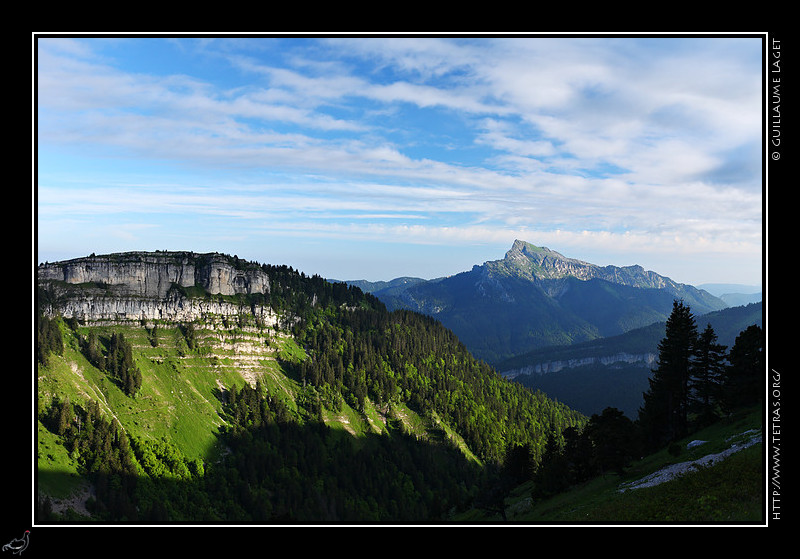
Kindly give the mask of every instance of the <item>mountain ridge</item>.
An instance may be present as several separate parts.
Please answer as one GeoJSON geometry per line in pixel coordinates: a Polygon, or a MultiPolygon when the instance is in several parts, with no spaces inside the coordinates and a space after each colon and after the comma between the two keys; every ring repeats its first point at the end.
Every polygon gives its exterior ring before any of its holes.
{"type": "MultiPolygon", "coordinates": [[[[665,321],[659,321],[641,328],[637,328],[616,336],[602,338],[568,346],[555,346],[542,348],[495,364],[499,374],[506,376],[522,373],[522,369],[526,369],[530,372],[544,374],[558,369],[547,364],[573,361],[578,362],[589,359],[604,360],[611,363],[616,355],[657,356],[658,342],[664,337],[665,321]]],[[[718,342],[729,347],[733,345],[736,336],[747,327],[754,324],[763,327],[763,304],[759,302],[728,308],[697,316],[696,320],[700,325],[710,324],[718,335],[718,342]]],[[[653,361],[648,359],[637,359],[637,361],[653,361]]]]}
{"type": "Polygon", "coordinates": [[[433,316],[455,332],[476,356],[492,363],[541,347],[574,343],[617,334],[664,319],[668,316],[674,299],[682,299],[701,313],[726,308],[726,303],[706,292],[645,269],[641,265],[622,266],[600,266],[565,256],[553,250],[516,239],[503,258],[474,265],[471,270],[442,278],[403,284],[390,281],[392,287],[371,291],[391,309],[405,308],[433,316]]]}
{"type": "Polygon", "coordinates": [[[505,269],[531,279],[558,279],[570,276],[583,280],[598,278],[615,283],[637,287],[662,288],[667,285],[674,286],[678,284],[667,278],[651,271],[646,271],[640,264],[622,267],[610,265],[601,266],[573,258],[569,258],[558,252],[545,247],[540,247],[521,240],[515,240],[511,248],[502,260],[490,261],[483,265],[499,270],[505,269]]]}
{"type": "MultiPolygon", "coordinates": [[[[659,343],[665,336],[666,322],[658,322],[615,336],[593,340],[574,345],[543,348],[495,364],[495,368],[502,377],[513,379],[534,390],[541,390],[550,397],[558,400],[587,415],[598,413],[608,405],[618,408],[631,418],[635,418],[642,403],[642,394],[648,390],[651,371],[657,364],[659,343]]],[[[696,321],[699,326],[711,325],[718,337],[718,343],[728,348],[732,347],[738,335],[751,325],[763,327],[763,303],[752,303],[745,306],[728,308],[697,316],[696,321]]]]}

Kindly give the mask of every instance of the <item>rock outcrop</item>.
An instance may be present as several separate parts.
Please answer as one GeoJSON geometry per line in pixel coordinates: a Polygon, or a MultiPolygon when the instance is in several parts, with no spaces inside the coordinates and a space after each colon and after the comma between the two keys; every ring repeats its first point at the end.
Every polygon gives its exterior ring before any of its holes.
{"type": "Polygon", "coordinates": [[[99,256],[92,256],[54,263],[41,264],[37,271],[38,284],[47,300],[47,312],[92,321],[158,320],[185,322],[212,315],[231,316],[245,312],[270,323],[275,322],[275,316],[269,306],[251,304],[244,310],[240,304],[219,298],[207,297],[215,295],[259,294],[268,295],[270,291],[269,276],[260,266],[218,253],[199,254],[188,252],[129,252],[99,256]]]}
{"type": "Polygon", "coordinates": [[[573,277],[585,281],[593,279],[600,279],[615,284],[641,288],[660,289],[669,289],[676,292],[692,287],[679,284],[670,279],[636,265],[620,267],[611,265],[601,266],[567,257],[546,247],[539,247],[517,239],[502,260],[488,262],[484,265],[496,274],[517,276],[532,280],[552,280],[573,277]]]}
{"type": "Polygon", "coordinates": [[[625,352],[620,352],[616,354],[602,357],[587,357],[548,361],[529,365],[515,369],[500,372],[503,377],[511,379],[521,375],[544,374],[559,372],[563,369],[572,368],[595,364],[610,365],[616,363],[641,363],[645,366],[652,366],[656,361],[657,355],[653,353],[636,354],[632,354],[625,352]]]}
{"type": "Polygon", "coordinates": [[[198,286],[213,294],[232,295],[242,293],[269,293],[269,279],[267,274],[259,267],[219,253],[199,254],[188,252],[128,252],[102,256],[92,256],[54,263],[46,263],[39,266],[38,273],[39,282],[50,280],[62,281],[71,284],[101,284],[113,289],[116,294],[158,298],[164,298],[174,286],[189,288],[198,286]]]}

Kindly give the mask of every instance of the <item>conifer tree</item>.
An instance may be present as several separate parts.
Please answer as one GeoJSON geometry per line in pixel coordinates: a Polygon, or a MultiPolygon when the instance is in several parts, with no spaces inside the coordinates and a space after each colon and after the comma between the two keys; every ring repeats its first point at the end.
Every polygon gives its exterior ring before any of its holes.
{"type": "Polygon", "coordinates": [[[68,397],[66,397],[56,404],[53,408],[54,421],[53,422],[56,434],[60,435],[64,435],[70,427],[74,417],[73,409],[68,397]]]}
{"type": "Polygon", "coordinates": [[[763,352],[764,340],[763,331],[758,325],[752,325],[740,333],[729,353],[729,365],[725,370],[723,393],[723,407],[725,411],[729,412],[738,407],[754,403],[763,397],[765,373],[764,369],[763,352]]]}
{"type": "Polygon", "coordinates": [[[692,359],[696,347],[697,331],[695,320],[690,308],[681,301],[677,300],[673,302],[673,310],[666,323],[665,336],[658,345],[659,353],[657,365],[649,381],[649,390],[644,395],[644,402],[639,411],[639,424],[642,429],[645,444],[652,448],[656,448],[688,434],[688,393],[692,359]]]}
{"type": "Polygon", "coordinates": [[[575,427],[569,427],[563,431],[564,443],[564,454],[566,458],[566,465],[567,475],[571,483],[580,482],[587,480],[595,473],[594,447],[584,426],[583,432],[575,427]]]}
{"type": "Polygon", "coordinates": [[[108,353],[105,360],[105,369],[113,376],[118,379],[125,393],[130,396],[134,396],[138,392],[141,387],[142,379],[141,373],[136,366],[133,359],[132,346],[127,341],[122,333],[113,333],[110,341],[108,353]]]}
{"type": "Polygon", "coordinates": [[[613,471],[619,474],[623,473],[625,467],[638,452],[638,441],[633,423],[618,408],[608,407],[599,414],[593,414],[584,431],[593,446],[593,455],[596,466],[600,472],[613,471]]]}
{"type": "Polygon", "coordinates": [[[538,465],[533,476],[534,484],[534,488],[532,492],[532,496],[537,497],[543,497],[560,492],[568,486],[570,481],[568,476],[567,463],[563,449],[553,432],[548,437],[541,461],[538,465]]]}
{"type": "MultiPolygon", "coordinates": [[[[514,479],[518,484],[531,478],[534,471],[533,456],[530,444],[514,444],[507,447],[504,465],[505,472],[514,479]]],[[[548,440],[548,449],[554,454],[559,451],[557,443],[554,439],[552,441],[548,440]]]]}
{"type": "Polygon", "coordinates": [[[92,330],[88,333],[86,344],[86,357],[93,366],[104,370],[105,364],[98,335],[96,331],[92,330]]]}
{"type": "Polygon", "coordinates": [[[54,318],[50,318],[38,312],[37,317],[37,358],[40,363],[47,365],[50,353],[63,354],[63,341],[60,329],[58,325],[58,319],[54,318]]]}
{"type": "Polygon", "coordinates": [[[712,423],[717,417],[716,411],[721,400],[722,378],[725,365],[725,346],[717,343],[717,336],[709,323],[705,330],[698,336],[692,368],[692,376],[690,380],[691,397],[690,408],[696,415],[695,425],[701,427],[712,423]]]}

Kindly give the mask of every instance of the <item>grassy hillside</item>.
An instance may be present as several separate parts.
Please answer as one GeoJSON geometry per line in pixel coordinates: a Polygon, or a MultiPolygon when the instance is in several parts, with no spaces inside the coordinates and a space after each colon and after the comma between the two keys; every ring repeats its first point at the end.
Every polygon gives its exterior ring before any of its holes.
{"type": "Polygon", "coordinates": [[[471,358],[454,336],[429,318],[407,313],[312,305],[276,329],[243,319],[231,324],[213,318],[189,324],[78,325],[74,320],[55,319],[60,347],[37,366],[37,491],[49,519],[52,513],[80,519],[89,514],[102,518],[190,520],[206,520],[343,519],[438,519],[477,491],[484,475],[477,469],[487,460],[501,460],[506,443],[523,440],[540,449],[548,432],[581,422],[581,415],[497,377],[491,369],[471,358]],[[131,348],[132,364],[141,375],[141,388],[133,394],[88,349],[94,336],[107,358],[114,338],[122,337],[131,348]],[[261,486],[264,498],[254,502],[241,491],[261,486]],[[342,464],[360,468],[372,460],[379,460],[356,478],[342,464]],[[355,480],[367,480],[364,487],[346,487],[355,480]],[[394,462],[404,454],[425,456],[394,462]],[[249,480],[237,478],[244,466],[249,480]]]}
{"type": "MultiPolygon", "coordinates": [[[[517,486],[505,500],[507,520],[511,522],[573,524],[589,523],[602,524],[640,524],[663,523],[692,524],[727,523],[756,523],[764,521],[764,448],[760,442],[730,455],[726,459],[709,466],[700,465],[669,481],[649,487],[623,490],[628,486],[649,475],[671,465],[698,460],[705,456],[721,452],[761,434],[763,422],[763,409],[758,406],[744,410],[680,441],[669,450],[665,449],[629,464],[622,475],[609,472],[548,498],[536,499],[532,497],[532,481],[517,486]],[[686,448],[691,441],[706,441],[702,445],[686,448]]],[[[500,515],[474,510],[462,516],[460,520],[478,522],[502,521],[500,515]]]]}
{"type": "MultiPolygon", "coordinates": [[[[218,456],[217,434],[225,422],[222,411],[223,393],[235,385],[244,385],[257,369],[264,380],[276,394],[284,395],[288,403],[297,386],[281,372],[278,356],[300,354],[289,338],[270,332],[235,330],[197,330],[197,349],[190,350],[184,334],[178,326],[162,326],[155,329],[137,326],[94,327],[102,339],[109,337],[112,331],[121,332],[134,348],[134,360],[143,377],[142,388],[135,397],[127,396],[110,375],[91,364],[80,349],[89,331],[88,327],[70,328],[59,320],[64,345],[63,354],[49,357],[47,366],[38,363],[37,395],[39,416],[57,398],[85,408],[90,401],[97,402],[105,417],[116,419],[128,436],[153,441],[168,439],[186,458],[213,462],[218,456]],[[260,345],[270,349],[265,354],[250,354],[245,351],[260,345]]],[[[40,417],[38,423],[38,469],[39,491],[60,499],[83,484],[78,478],[78,461],[65,450],[57,436],[45,428],[40,417]]]]}
{"type": "MultiPolygon", "coordinates": [[[[38,401],[40,410],[49,405],[53,398],[66,399],[75,404],[97,401],[104,414],[119,421],[124,430],[133,436],[152,440],[169,439],[187,458],[213,461],[220,451],[216,444],[220,427],[227,424],[223,411],[226,394],[232,387],[260,383],[269,393],[283,401],[293,414],[301,418],[305,413],[297,404],[303,400],[304,389],[290,366],[306,359],[305,351],[297,345],[291,336],[270,330],[232,328],[228,329],[198,327],[195,333],[195,348],[190,350],[179,326],[159,326],[154,338],[150,328],[135,326],[92,327],[102,338],[119,331],[133,344],[135,363],[144,376],[141,391],[134,397],[129,397],[109,375],[91,364],[80,350],[80,340],[85,338],[91,328],[83,327],[73,330],[60,322],[65,345],[63,355],[51,357],[47,366],[38,365],[38,401]]],[[[370,403],[363,412],[358,412],[342,401],[340,411],[323,410],[324,422],[331,427],[356,435],[387,432],[387,414],[370,403]]],[[[39,444],[39,463],[40,471],[60,470],[75,471],[67,454],[59,451],[55,436],[41,427],[39,444]]],[[[445,430],[458,439],[449,427],[421,417],[405,405],[397,403],[394,407],[397,417],[409,431],[424,437],[445,430]]]]}
{"type": "MultiPolygon", "coordinates": [[[[107,373],[92,365],[80,351],[80,340],[86,336],[89,328],[79,328],[75,331],[62,327],[66,348],[62,356],[51,359],[48,367],[39,367],[38,393],[40,405],[49,403],[53,396],[68,398],[74,403],[96,400],[107,415],[117,419],[126,430],[137,436],[156,439],[170,437],[188,457],[207,457],[213,450],[213,434],[221,424],[221,394],[223,389],[246,382],[244,373],[259,366],[267,379],[282,378],[281,391],[292,391],[291,383],[284,376],[273,374],[278,368],[275,354],[282,346],[263,358],[236,352],[227,336],[244,338],[245,334],[230,331],[223,333],[200,330],[197,337],[213,342],[207,345],[202,340],[198,350],[189,351],[183,334],[178,327],[161,327],[157,329],[155,348],[146,327],[114,327],[96,328],[101,338],[109,336],[112,331],[122,332],[134,348],[135,363],[145,379],[140,392],[134,397],[127,396],[107,373]]],[[[264,342],[267,338],[257,333],[248,335],[250,342],[264,342]]]]}

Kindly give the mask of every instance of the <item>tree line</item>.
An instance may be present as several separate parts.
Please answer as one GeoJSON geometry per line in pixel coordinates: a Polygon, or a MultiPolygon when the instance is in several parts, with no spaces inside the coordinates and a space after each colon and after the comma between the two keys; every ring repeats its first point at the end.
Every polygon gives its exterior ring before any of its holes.
{"type": "MultiPolygon", "coordinates": [[[[271,398],[263,387],[246,385],[232,393],[223,410],[227,423],[220,433],[220,442],[225,451],[218,460],[204,462],[184,457],[171,441],[136,438],[123,430],[116,420],[106,421],[96,401],[81,405],[54,398],[39,414],[44,426],[59,436],[63,445],[78,462],[79,472],[93,481],[97,492],[86,505],[96,520],[120,523],[167,523],[171,522],[250,523],[406,522],[421,523],[444,520],[454,510],[466,509],[486,479],[484,471],[453,447],[422,441],[399,430],[390,436],[370,435],[358,439],[312,419],[303,421],[289,413],[279,399],[271,398]]],[[[37,521],[58,520],[48,499],[37,504],[37,521]]]]}
{"type": "Polygon", "coordinates": [[[262,296],[275,308],[294,318],[289,326],[294,338],[310,357],[301,363],[282,363],[308,387],[314,387],[304,401],[312,415],[323,407],[337,411],[343,402],[362,412],[368,400],[384,411],[399,402],[405,403],[424,417],[437,416],[454,428],[477,456],[488,462],[501,463],[509,446],[529,443],[537,460],[541,457],[548,433],[579,425],[587,419],[583,415],[541,394],[499,377],[489,365],[474,358],[453,333],[432,317],[411,311],[400,310],[389,312],[380,300],[354,286],[329,282],[318,276],[307,276],[287,266],[262,265],[270,280],[270,294],[262,296]]]}
{"type": "Polygon", "coordinates": [[[51,318],[45,315],[41,311],[36,314],[36,356],[37,362],[43,365],[47,365],[51,354],[61,355],[64,348],[62,334],[56,318],[51,318]]]}
{"type": "Polygon", "coordinates": [[[644,396],[644,402],[639,411],[638,421],[647,447],[652,449],[661,447],[713,422],[740,407],[756,403],[763,398],[764,379],[763,330],[755,324],[739,333],[731,350],[717,342],[717,336],[709,324],[701,333],[690,308],[681,301],[675,301],[666,326],[665,337],[660,341],[657,367],[653,370],[648,391],[644,396]]]}
{"type": "MultiPolygon", "coordinates": [[[[124,334],[115,332],[104,341],[93,328],[81,342],[81,351],[90,363],[97,368],[108,373],[128,396],[134,397],[142,387],[142,375],[134,361],[132,347],[129,341],[125,339],[124,334]]],[[[64,347],[63,338],[59,324],[61,317],[49,317],[37,311],[36,352],[37,362],[47,367],[51,354],[62,355],[64,347]]],[[[73,330],[77,330],[77,321],[71,318],[66,321],[73,330]]]]}
{"type": "MultiPolygon", "coordinates": [[[[39,418],[47,429],[60,437],[61,444],[77,460],[79,473],[91,477],[95,485],[95,494],[87,504],[87,509],[101,517],[105,517],[111,510],[114,518],[124,518],[134,513],[136,507],[130,496],[134,483],[139,471],[129,438],[116,419],[106,420],[97,401],[89,400],[84,407],[70,402],[68,398],[54,398],[39,413],[39,418]]],[[[52,520],[52,506],[49,499],[37,503],[36,514],[44,521],[52,520]]]]}
{"type": "Polygon", "coordinates": [[[623,473],[632,460],[644,454],[664,448],[677,453],[677,441],[741,408],[757,404],[762,400],[764,388],[763,331],[758,325],[752,325],[741,332],[730,349],[718,343],[716,334],[709,324],[700,332],[691,309],[681,301],[675,301],[659,346],[657,365],[653,370],[637,418],[632,420],[616,408],[608,407],[599,414],[593,414],[583,427],[565,429],[560,436],[555,432],[549,436],[543,456],[537,464],[529,447],[517,446],[506,462],[507,474],[513,476],[516,482],[533,480],[532,496],[536,498],[547,497],[605,472],[623,473]]]}
{"type": "Polygon", "coordinates": [[[125,338],[123,333],[114,332],[104,341],[93,328],[91,329],[81,344],[81,350],[89,362],[97,368],[110,374],[128,396],[134,397],[142,387],[142,376],[133,359],[133,351],[130,342],[125,338]]]}
{"type": "MultiPolygon", "coordinates": [[[[38,411],[38,417],[46,429],[59,436],[60,442],[77,463],[78,472],[92,481],[95,491],[87,502],[87,508],[96,519],[117,522],[132,522],[157,518],[157,511],[164,510],[165,501],[176,496],[171,492],[162,492],[167,483],[181,482],[189,485],[203,478],[204,472],[203,461],[196,459],[188,459],[167,439],[153,440],[138,438],[125,431],[116,418],[107,419],[97,401],[91,399],[82,404],[74,404],[67,398],[54,397],[38,411]]],[[[37,502],[36,518],[43,521],[59,520],[52,512],[52,504],[49,498],[37,502]]]]}

